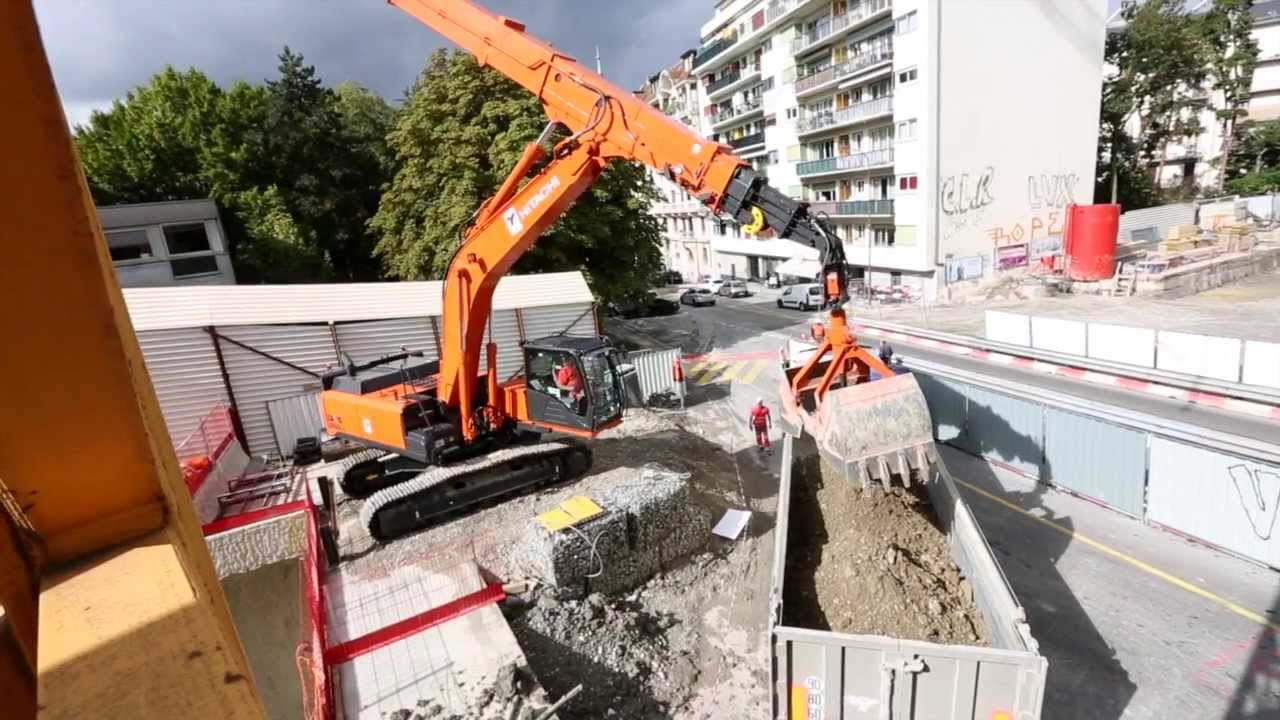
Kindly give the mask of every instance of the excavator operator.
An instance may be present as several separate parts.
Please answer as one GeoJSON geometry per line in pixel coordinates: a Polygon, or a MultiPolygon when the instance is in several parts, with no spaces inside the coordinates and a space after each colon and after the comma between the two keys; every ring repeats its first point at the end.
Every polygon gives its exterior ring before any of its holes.
{"type": "Polygon", "coordinates": [[[568,391],[573,402],[573,407],[578,414],[582,414],[585,397],[585,392],[583,380],[572,360],[564,360],[559,362],[555,372],[555,379],[558,386],[568,391]]]}

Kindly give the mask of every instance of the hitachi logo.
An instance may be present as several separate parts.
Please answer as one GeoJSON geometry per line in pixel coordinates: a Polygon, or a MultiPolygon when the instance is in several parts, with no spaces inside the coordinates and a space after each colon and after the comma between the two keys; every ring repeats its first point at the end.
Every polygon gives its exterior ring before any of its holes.
{"type": "Polygon", "coordinates": [[[553,176],[519,208],[510,208],[504,213],[503,218],[509,232],[513,236],[524,230],[523,220],[529,216],[537,207],[543,203],[552,192],[561,186],[561,182],[557,176],[553,176]]]}

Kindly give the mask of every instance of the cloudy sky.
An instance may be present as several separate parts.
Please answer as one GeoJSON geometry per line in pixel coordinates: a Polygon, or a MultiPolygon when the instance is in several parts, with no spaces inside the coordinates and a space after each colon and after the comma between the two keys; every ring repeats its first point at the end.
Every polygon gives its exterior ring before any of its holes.
{"type": "MultiPolygon", "coordinates": [[[[237,80],[258,81],[275,75],[276,55],[285,44],[302,53],[329,85],[351,79],[397,100],[409,86],[431,51],[446,44],[444,39],[403,12],[379,0],[35,0],[44,42],[69,121],[86,122],[91,109],[102,109],[167,65],[198,68],[221,84],[237,80]]],[[[583,61],[591,62],[598,43],[606,76],[627,89],[637,89],[646,78],[698,43],[698,28],[712,16],[713,0],[482,0],[491,11],[524,20],[530,31],[583,61]]]]}

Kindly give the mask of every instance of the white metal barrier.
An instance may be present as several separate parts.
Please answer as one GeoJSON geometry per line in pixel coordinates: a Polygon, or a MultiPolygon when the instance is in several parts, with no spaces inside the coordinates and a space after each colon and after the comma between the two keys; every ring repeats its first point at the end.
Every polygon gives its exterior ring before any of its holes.
{"type": "Polygon", "coordinates": [[[985,314],[985,337],[991,341],[1151,369],[1260,387],[1280,388],[1280,343],[1275,343],[1130,326],[1034,316],[989,310],[985,314]]]}

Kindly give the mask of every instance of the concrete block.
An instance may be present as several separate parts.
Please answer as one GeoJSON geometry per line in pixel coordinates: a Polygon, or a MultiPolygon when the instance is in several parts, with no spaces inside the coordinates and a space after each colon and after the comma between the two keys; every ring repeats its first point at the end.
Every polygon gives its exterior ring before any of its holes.
{"type": "Polygon", "coordinates": [[[208,536],[206,540],[219,578],[250,572],[271,564],[300,557],[305,550],[306,520],[302,510],[208,536]]]}

